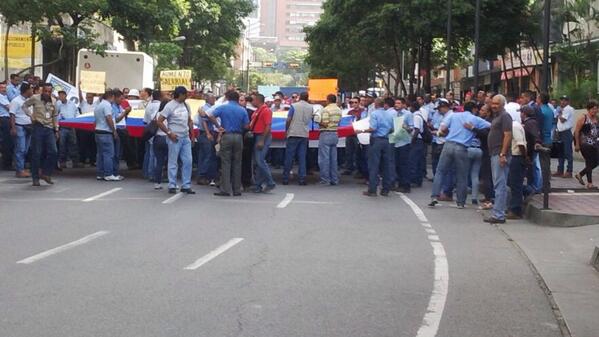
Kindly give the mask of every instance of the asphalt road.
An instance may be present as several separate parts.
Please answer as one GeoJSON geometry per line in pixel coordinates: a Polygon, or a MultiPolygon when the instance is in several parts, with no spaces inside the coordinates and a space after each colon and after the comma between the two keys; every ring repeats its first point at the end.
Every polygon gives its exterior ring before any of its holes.
{"type": "Polygon", "coordinates": [[[439,336],[456,337],[514,336],[539,337],[562,336],[547,300],[525,260],[497,228],[484,224],[476,208],[460,210],[447,204],[435,210],[426,209],[430,185],[405,196],[369,198],[361,196],[364,186],[347,177],[340,186],[278,186],[274,193],[260,195],[246,194],[239,198],[218,199],[212,196],[213,188],[196,186],[197,195],[172,197],[164,191],[153,191],[153,185],[133,177],[117,183],[96,182],[93,169],[64,172],[51,187],[32,188],[29,180],[17,180],[5,171],[0,176],[0,336],[15,337],[116,336],[137,337],[170,336],[325,337],[439,336]]]}

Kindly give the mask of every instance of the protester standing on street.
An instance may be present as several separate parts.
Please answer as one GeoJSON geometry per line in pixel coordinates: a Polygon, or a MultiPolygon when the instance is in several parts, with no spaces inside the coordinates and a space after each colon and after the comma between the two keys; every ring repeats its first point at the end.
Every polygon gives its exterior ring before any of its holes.
{"type": "Polygon", "coordinates": [[[371,133],[370,144],[368,151],[368,159],[369,177],[368,190],[363,192],[363,195],[371,197],[377,196],[377,190],[379,183],[379,173],[382,171],[383,178],[382,183],[382,188],[380,194],[387,197],[392,187],[391,175],[391,161],[390,156],[392,155],[388,137],[393,129],[393,115],[389,114],[384,108],[384,100],[381,98],[377,98],[374,103],[376,108],[370,114],[369,129],[365,130],[358,130],[357,133],[371,133]]]}
{"type": "Polygon", "coordinates": [[[425,128],[428,128],[426,119],[423,115],[425,109],[421,109],[417,103],[412,103],[411,110],[413,113],[413,120],[414,126],[412,132],[412,139],[410,149],[410,165],[411,187],[416,187],[418,188],[422,186],[426,168],[425,166],[426,162],[424,159],[426,145],[422,136],[426,132],[425,128]]]}
{"type": "MultiPolygon", "coordinates": [[[[508,183],[511,193],[509,204],[509,210],[506,216],[506,219],[514,220],[521,219],[523,215],[523,211],[522,207],[523,201],[523,187],[527,164],[530,159],[528,156],[526,139],[524,127],[519,121],[515,120],[512,123],[512,139],[511,150],[512,154],[509,166],[508,183]]],[[[523,105],[520,121],[527,117],[530,112],[531,115],[535,113],[529,105],[523,105]]]]}
{"type": "MultiPolygon", "coordinates": [[[[399,141],[394,144],[394,154],[395,174],[397,182],[397,191],[404,193],[411,193],[409,158],[411,145],[411,139],[407,137],[407,139],[399,141]]],[[[406,102],[404,98],[400,98],[395,100],[396,117],[403,117],[403,128],[411,135],[413,127],[413,114],[406,107],[406,102]]]]}
{"type": "Polygon", "coordinates": [[[340,121],[342,113],[340,109],[337,105],[337,99],[336,95],[331,94],[327,96],[327,106],[321,111],[319,123],[320,129],[319,142],[318,157],[320,173],[320,185],[335,185],[339,184],[337,153],[337,146],[339,139],[337,133],[337,128],[340,121]]]}
{"type": "Polygon", "coordinates": [[[20,90],[21,82],[21,78],[16,74],[11,74],[10,76],[10,80],[7,86],[7,91],[6,95],[10,103],[14,98],[15,98],[19,96],[21,92],[20,90]]]}
{"type": "Polygon", "coordinates": [[[246,109],[240,106],[239,102],[240,94],[233,90],[226,93],[228,103],[218,106],[208,117],[213,124],[223,133],[220,145],[220,154],[222,169],[220,188],[220,192],[214,193],[215,196],[231,196],[231,191],[234,196],[241,196],[241,173],[243,142],[243,131],[249,128],[249,119],[246,109]],[[221,119],[220,124],[217,118],[221,119]]]}
{"type": "MultiPolygon", "coordinates": [[[[154,151],[153,144],[154,136],[146,141],[144,145],[145,149],[144,160],[142,169],[144,178],[154,181],[154,167],[156,164],[156,157],[154,151]]],[[[157,114],[161,104],[160,97],[161,99],[161,92],[158,90],[153,90],[149,97],[150,100],[146,106],[145,104],[144,117],[144,125],[148,125],[152,123],[157,118],[157,114]]],[[[146,94],[148,93],[145,90],[141,92],[146,94]]],[[[159,184],[162,181],[158,181],[159,184]]]]}
{"type": "Polygon", "coordinates": [[[599,143],[599,120],[597,114],[599,110],[599,102],[592,100],[587,103],[587,112],[577,120],[575,131],[575,151],[581,153],[585,160],[585,168],[575,176],[575,177],[581,185],[585,185],[584,179],[585,175],[587,179],[586,185],[587,189],[594,189],[592,174],[593,169],[599,165],[599,151],[598,147],[599,143]]]}
{"type": "Polygon", "coordinates": [[[58,122],[57,118],[56,103],[52,95],[53,88],[51,84],[46,83],[42,85],[42,93],[39,95],[35,95],[25,101],[22,107],[23,112],[29,113],[29,107],[32,107],[31,119],[33,126],[31,146],[32,146],[32,161],[31,170],[33,186],[40,186],[40,178],[50,185],[54,184],[51,177],[57,162],[57,151],[56,144],[57,140],[60,136],[58,122]],[[45,158],[41,157],[45,152],[45,158]],[[42,171],[40,176],[40,167],[42,171]]]}
{"type": "MultiPolygon", "coordinates": [[[[60,127],[59,150],[59,162],[60,168],[66,168],[66,163],[69,158],[72,160],[73,168],[78,168],[82,165],[79,164],[79,151],[77,141],[77,134],[74,128],[60,127]]],[[[56,105],[59,121],[76,118],[79,114],[79,109],[75,103],[67,99],[67,95],[65,91],[62,90],[58,92],[59,99],[56,105]]]]}
{"type": "Polygon", "coordinates": [[[456,200],[458,209],[464,209],[467,197],[468,177],[470,167],[470,163],[468,155],[468,150],[475,138],[475,131],[472,129],[486,129],[490,127],[490,123],[479,117],[473,115],[471,112],[474,106],[474,102],[468,102],[465,107],[465,111],[460,113],[453,113],[446,118],[440,126],[439,135],[442,136],[447,135],[444,139],[444,144],[440,156],[436,174],[434,176],[430,207],[435,207],[438,203],[438,199],[442,191],[444,180],[448,172],[453,171],[456,177],[456,200]]]}
{"type": "Polygon", "coordinates": [[[306,165],[308,145],[309,127],[313,117],[314,110],[312,105],[308,103],[308,93],[303,91],[300,95],[300,101],[292,105],[288,113],[288,117],[286,123],[286,142],[285,161],[283,173],[283,185],[288,185],[290,172],[293,164],[293,160],[297,157],[299,167],[298,174],[299,185],[306,185],[306,165]]]}
{"type": "Polygon", "coordinates": [[[558,137],[562,144],[563,148],[563,152],[560,156],[557,171],[552,175],[555,177],[572,178],[573,166],[573,135],[572,130],[574,126],[574,108],[568,104],[571,102],[568,96],[562,96],[560,99],[560,106],[557,110],[557,125],[558,137]],[[564,172],[566,160],[567,164],[566,170],[564,172]]]}
{"type": "Polygon", "coordinates": [[[214,109],[216,99],[214,95],[208,94],[205,98],[205,104],[199,108],[198,114],[196,115],[194,123],[197,127],[199,132],[198,142],[197,185],[215,185],[214,181],[217,176],[217,158],[215,149],[217,134],[214,129],[214,125],[211,123],[206,114],[212,109],[214,109]]]}
{"type": "Polygon", "coordinates": [[[33,90],[28,83],[23,83],[20,87],[21,94],[13,99],[10,104],[9,107],[11,130],[11,134],[14,138],[14,160],[17,178],[28,178],[31,176],[30,172],[25,169],[25,162],[30,146],[32,128],[31,125],[31,112],[22,110],[23,103],[32,96],[33,90]]]}
{"type": "Polygon", "coordinates": [[[115,175],[114,168],[115,152],[115,148],[118,141],[118,135],[115,121],[113,117],[113,109],[112,104],[114,103],[115,95],[113,91],[107,91],[102,97],[94,110],[95,124],[95,138],[97,158],[96,159],[96,176],[97,180],[112,181],[121,181],[123,177],[115,175]]]}
{"type": "MultiPolygon", "coordinates": [[[[341,174],[346,175],[352,175],[356,168],[360,149],[360,144],[356,135],[346,137],[346,149],[345,158],[346,160],[345,171],[341,174]]],[[[358,97],[354,97],[349,100],[350,107],[348,115],[353,117],[353,121],[360,121],[362,113],[364,109],[360,105],[360,100],[358,97]]]]}
{"type": "Polygon", "coordinates": [[[253,105],[258,109],[253,113],[250,125],[250,129],[254,136],[254,160],[256,165],[255,182],[256,187],[254,192],[258,193],[272,191],[276,186],[266,159],[272,139],[271,129],[272,125],[272,112],[264,102],[265,98],[262,94],[255,94],[252,98],[253,105]]]}
{"type": "Polygon", "coordinates": [[[496,95],[492,98],[491,107],[493,114],[493,118],[488,138],[488,145],[491,158],[491,167],[493,183],[495,195],[495,201],[491,216],[485,219],[485,222],[492,223],[505,223],[505,214],[507,199],[507,181],[511,156],[512,134],[512,117],[505,111],[506,99],[503,95],[496,95]]]}
{"type": "Polygon", "coordinates": [[[177,177],[179,169],[179,160],[181,163],[181,173],[182,177],[181,192],[188,194],[196,194],[191,188],[192,162],[192,145],[195,140],[193,132],[193,122],[191,117],[190,108],[185,101],[187,98],[187,88],[179,86],[175,88],[172,99],[159,114],[157,120],[159,128],[167,135],[168,153],[168,174],[169,186],[168,193],[173,194],[177,193],[177,177]],[[168,124],[164,124],[165,119],[168,124]]]}
{"type": "Polygon", "coordinates": [[[2,156],[2,162],[0,168],[3,170],[12,170],[12,164],[14,148],[13,142],[11,138],[10,131],[10,119],[9,108],[10,102],[7,96],[7,87],[5,83],[0,83],[0,152],[2,156]]]}
{"type": "MultiPolygon", "coordinates": [[[[154,155],[156,160],[155,165],[153,169],[153,175],[152,179],[154,183],[154,190],[162,190],[163,172],[165,165],[168,173],[168,153],[167,134],[162,130],[159,127],[156,134],[152,139],[152,146],[154,155]]],[[[159,114],[170,100],[166,99],[161,101],[158,108],[156,112],[152,118],[157,120],[159,114]]],[[[164,119],[163,124],[168,127],[167,121],[164,119]]]]}

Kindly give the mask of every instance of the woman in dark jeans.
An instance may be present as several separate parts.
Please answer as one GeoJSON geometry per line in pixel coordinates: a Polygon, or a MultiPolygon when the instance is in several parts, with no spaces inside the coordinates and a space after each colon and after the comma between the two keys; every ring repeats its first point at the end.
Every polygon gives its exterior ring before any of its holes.
{"type": "Polygon", "coordinates": [[[599,109],[599,102],[592,100],[587,103],[587,112],[579,118],[576,125],[574,134],[575,140],[575,151],[581,153],[585,160],[585,168],[579,173],[575,175],[575,177],[581,185],[585,185],[583,178],[586,174],[587,180],[586,185],[587,189],[594,189],[595,187],[592,181],[592,172],[599,164],[598,137],[599,139],[599,121],[597,117],[597,113],[599,109]]]}
{"type": "MultiPolygon", "coordinates": [[[[165,133],[159,129],[153,139],[153,148],[156,159],[156,165],[154,169],[153,175],[154,187],[157,190],[161,190],[162,186],[161,184],[163,175],[163,171],[168,162],[168,147],[166,139],[167,137],[165,133]]],[[[166,99],[161,102],[158,112],[151,118],[156,118],[156,115],[162,111],[169,100],[166,99]]],[[[166,124],[166,121],[163,122],[166,124]]]]}

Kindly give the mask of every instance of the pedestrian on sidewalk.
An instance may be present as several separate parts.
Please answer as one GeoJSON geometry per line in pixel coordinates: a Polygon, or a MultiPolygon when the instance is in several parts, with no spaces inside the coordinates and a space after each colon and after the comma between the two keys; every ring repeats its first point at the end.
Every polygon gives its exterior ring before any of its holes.
{"type": "Polygon", "coordinates": [[[573,135],[572,130],[574,126],[574,108],[569,104],[570,100],[568,96],[562,96],[560,99],[560,107],[558,107],[556,111],[557,115],[557,125],[558,139],[562,142],[563,150],[560,154],[557,171],[552,175],[555,177],[572,178],[573,166],[573,135]],[[566,160],[567,164],[566,170],[564,172],[566,160]]]}
{"type": "Polygon", "coordinates": [[[505,111],[506,99],[503,95],[495,95],[492,99],[491,106],[494,118],[493,119],[488,137],[488,145],[491,158],[491,167],[495,197],[495,201],[491,216],[485,219],[485,222],[492,223],[505,223],[505,214],[507,199],[507,182],[509,170],[509,165],[511,157],[512,131],[512,117],[505,111]]]}
{"type": "Polygon", "coordinates": [[[593,169],[599,165],[599,152],[598,148],[599,128],[599,120],[597,116],[599,104],[596,100],[590,100],[587,105],[587,112],[577,120],[575,131],[575,151],[581,153],[585,160],[585,168],[575,176],[575,177],[581,185],[585,185],[583,178],[586,174],[587,180],[586,185],[587,189],[594,189],[592,174],[593,169]]]}

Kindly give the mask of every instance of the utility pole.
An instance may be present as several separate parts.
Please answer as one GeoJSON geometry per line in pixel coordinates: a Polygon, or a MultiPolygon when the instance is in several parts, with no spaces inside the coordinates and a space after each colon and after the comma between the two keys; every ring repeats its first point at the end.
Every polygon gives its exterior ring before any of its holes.
{"type": "Polygon", "coordinates": [[[549,57],[550,24],[551,0],[545,0],[544,6],[543,31],[543,72],[541,88],[545,93],[549,93],[550,72],[549,57]]]}
{"type": "Polygon", "coordinates": [[[448,5],[447,9],[448,13],[447,28],[447,37],[446,42],[447,46],[447,64],[446,85],[446,92],[450,90],[450,83],[451,61],[451,57],[450,53],[452,25],[452,0],[448,0],[448,5]]]}
{"type": "MultiPolygon", "coordinates": [[[[550,71],[549,60],[549,51],[550,29],[550,22],[551,0],[545,0],[544,7],[544,19],[543,25],[544,29],[543,34],[543,66],[541,90],[548,94],[549,92],[550,71]]],[[[543,209],[549,209],[549,195],[551,187],[550,184],[550,153],[542,153],[541,155],[543,183],[543,209]]]]}
{"type": "Polygon", "coordinates": [[[476,95],[479,89],[479,67],[480,35],[480,0],[476,0],[475,17],[475,45],[474,68],[474,94],[476,95]]]}

